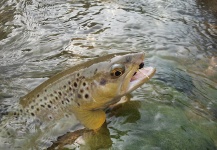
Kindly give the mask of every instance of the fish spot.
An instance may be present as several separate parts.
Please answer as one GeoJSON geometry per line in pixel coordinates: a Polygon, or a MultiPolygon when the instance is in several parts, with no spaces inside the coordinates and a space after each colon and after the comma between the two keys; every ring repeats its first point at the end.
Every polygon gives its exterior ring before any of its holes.
{"type": "Polygon", "coordinates": [[[82,93],[85,91],[82,89],[79,91],[82,93]]]}
{"type": "Polygon", "coordinates": [[[85,94],[85,98],[88,99],[89,97],[89,95],[87,94],[85,94]]]}
{"type": "Polygon", "coordinates": [[[20,110],[21,114],[23,111],[21,108],[20,110]]]}
{"type": "Polygon", "coordinates": [[[56,95],[55,99],[58,100],[58,97],[56,95]]]}
{"type": "Polygon", "coordinates": [[[56,105],[55,107],[54,105],[54,109],[57,109],[56,105]]]}
{"type": "Polygon", "coordinates": [[[33,113],[30,114],[33,116],[35,116],[35,114],[33,113]]]}
{"type": "Polygon", "coordinates": [[[80,73],[77,73],[78,78],[80,75],[80,73]]]}
{"type": "Polygon", "coordinates": [[[89,87],[86,87],[86,90],[89,90],[89,87]]]}
{"type": "Polygon", "coordinates": [[[66,116],[64,117],[69,118],[69,115],[67,114],[64,115],[66,116]]]}
{"type": "Polygon", "coordinates": [[[35,109],[38,111],[41,109],[37,108],[35,109]]]}
{"type": "Polygon", "coordinates": [[[50,100],[49,102],[52,104],[54,103],[50,100]]]}
{"type": "Polygon", "coordinates": [[[127,56],[126,59],[126,63],[127,63],[131,62],[132,58],[131,56],[127,56]]]}
{"type": "Polygon", "coordinates": [[[34,109],[34,106],[31,106],[31,109],[34,109]]]}
{"type": "Polygon", "coordinates": [[[44,107],[46,106],[41,104],[41,107],[45,108],[44,107]]]}
{"type": "Polygon", "coordinates": [[[39,100],[42,102],[42,99],[39,100]]]}
{"type": "Polygon", "coordinates": [[[82,98],[82,95],[80,94],[78,94],[78,98],[82,98]]]}
{"type": "Polygon", "coordinates": [[[53,97],[53,94],[50,94],[51,97],[53,97]]]}
{"type": "Polygon", "coordinates": [[[39,95],[38,93],[37,97],[41,96],[39,95]]]}
{"type": "Polygon", "coordinates": [[[51,108],[51,105],[48,104],[47,107],[50,108],[51,108]]]}
{"type": "Polygon", "coordinates": [[[66,88],[66,85],[64,85],[63,88],[66,88]]]}
{"type": "Polygon", "coordinates": [[[77,83],[75,81],[74,83],[74,87],[77,87],[77,83]]]}
{"type": "Polygon", "coordinates": [[[64,101],[62,101],[62,104],[64,104],[64,101]]]}
{"type": "Polygon", "coordinates": [[[96,74],[98,70],[99,69],[95,69],[94,74],[96,74]]]}
{"type": "Polygon", "coordinates": [[[100,80],[100,85],[105,85],[107,82],[107,80],[103,78],[100,80]]]}
{"type": "Polygon", "coordinates": [[[80,106],[80,103],[77,102],[77,105],[80,106]]]}
{"type": "Polygon", "coordinates": [[[68,81],[69,86],[71,83],[71,81],[68,81]]]}
{"type": "Polygon", "coordinates": [[[86,82],[83,82],[83,86],[86,86],[86,82]]]}
{"type": "Polygon", "coordinates": [[[66,100],[69,104],[70,100],[67,98],[66,99],[66,100]]]}
{"type": "Polygon", "coordinates": [[[72,89],[70,86],[69,88],[70,92],[72,89]]]}
{"type": "Polygon", "coordinates": [[[48,117],[51,121],[53,119],[52,115],[48,115],[48,117]]]}
{"type": "Polygon", "coordinates": [[[11,135],[10,132],[6,132],[8,133],[6,134],[10,136],[11,135]]]}
{"type": "Polygon", "coordinates": [[[47,97],[44,97],[44,100],[47,100],[47,97]]]}
{"type": "Polygon", "coordinates": [[[60,92],[57,93],[61,96],[62,96],[62,93],[60,92]]]}
{"type": "Polygon", "coordinates": [[[55,94],[57,94],[57,91],[54,91],[55,94]]]}
{"type": "Polygon", "coordinates": [[[43,90],[46,92],[47,92],[47,89],[43,90]]]}

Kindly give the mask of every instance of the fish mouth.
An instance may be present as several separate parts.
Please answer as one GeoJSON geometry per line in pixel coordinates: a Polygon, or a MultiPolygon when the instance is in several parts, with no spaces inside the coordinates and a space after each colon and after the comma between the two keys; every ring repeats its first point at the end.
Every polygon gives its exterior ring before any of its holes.
{"type": "Polygon", "coordinates": [[[139,68],[137,71],[133,72],[133,74],[131,78],[129,83],[127,92],[131,92],[142,85],[143,84],[150,80],[152,78],[156,71],[156,69],[152,67],[144,67],[144,63],[142,63],[144,62],[140,63],[139,68]]]}

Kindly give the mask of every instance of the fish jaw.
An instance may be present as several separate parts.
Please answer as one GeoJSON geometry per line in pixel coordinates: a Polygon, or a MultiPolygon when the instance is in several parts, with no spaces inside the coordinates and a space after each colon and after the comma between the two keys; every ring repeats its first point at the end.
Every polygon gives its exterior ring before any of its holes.
{"type": "Polygon", "coordinates": [[[144,53],[136,53],[138,54],[134,54],[134,58],[133,58],[131,67],[130,67],[129,71],[124,78],[122,86],[121,96],[123,96],[133,91],[138,88],[143,84],[149,81],[154,75],[156,71],[157,70],[153,67],[144,67],[144,61],[145,57],[144,53]]]}
{"type": "Polygon", "coordinates": [[[152,67],[145,67],[147,68],[142,68],[137,71],[135,75],[133,75],[129,83],[129,84],[128,88],[126,92],[129,93],[141,86],[143,84],[150,80],[152,78],[156,71],[156,69],[152,67]]]}

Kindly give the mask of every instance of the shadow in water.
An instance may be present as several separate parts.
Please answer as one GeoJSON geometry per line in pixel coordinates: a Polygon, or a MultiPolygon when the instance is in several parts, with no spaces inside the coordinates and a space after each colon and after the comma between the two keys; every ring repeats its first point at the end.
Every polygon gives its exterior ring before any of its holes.
{"type": "Polygon", "coordinates": [[[129,101],[130,99],[130,95],[125,96],[121,99],[124,100],[116,105],[109,107],[111,108],[107,110],[107,122],[105,122],[101,128],[95,131],[86,129],[83,129],[72,132],[68,132],[68,133],[58,138],[56,142],[54,142],[52,146],[48,148],[48,150],[61,149],[65,149],[63,148],[69,147],[69,149],[77,147],[80,147],[80,149],[106,149],[111,147],[112,145],[112,139],[108,126],[110,123],[114,125],[117,120],[119,124],[134,123],[138,120],[140,119],[141,115],[138,109],[141,105],[139,101],[129,101]],[[122,118],[123,120],[119,119],[122,118]]]}

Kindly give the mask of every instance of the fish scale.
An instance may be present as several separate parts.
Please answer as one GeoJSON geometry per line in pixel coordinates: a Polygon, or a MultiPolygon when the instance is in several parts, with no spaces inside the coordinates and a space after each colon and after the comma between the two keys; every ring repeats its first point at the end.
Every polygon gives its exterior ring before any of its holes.
{"type": "Polygon", "coordinates": [[[121,97],[131,92],[149,80],[155,73],[155,69],[151,68],[141,71],[144,75],[135,72],[141,68],[144,57],[144,54],[140,53],[128,54],[123,53],[119,54],[112,54],[91,60],[79,65],[75,66],[56,75],[47,80],[25,96],[20,99],[20,102],[8,110],[9,113],[2,118],[0,128],[0,149],[44,149],[52,145],[52,141],[54,141],[60,136],[70,131],[74,131],[85,127],[94,130],[100,128],[105,121],[105,108],[118,102],[121,97]]]}

